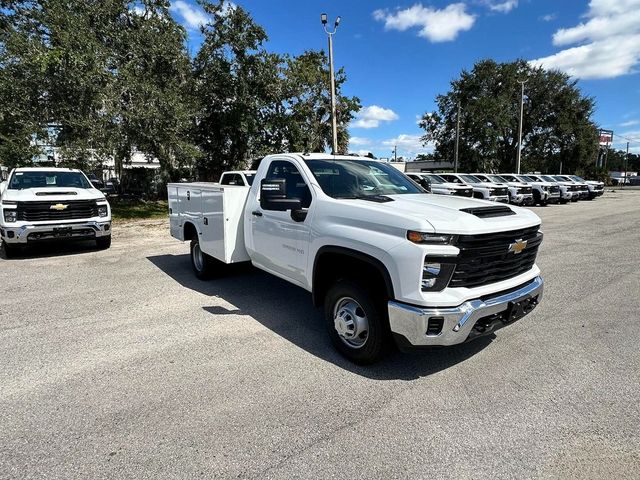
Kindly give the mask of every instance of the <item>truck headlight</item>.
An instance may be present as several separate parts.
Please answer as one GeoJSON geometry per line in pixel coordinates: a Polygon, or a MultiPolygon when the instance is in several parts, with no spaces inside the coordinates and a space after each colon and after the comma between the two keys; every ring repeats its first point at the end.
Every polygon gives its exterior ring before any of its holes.
{"type": "Polygon", "coordinates": [[[447,244],[454,244],[456,236],[448,234],[440,234],[428,233],[413,231],[407,231],[407,239],[412,242],[418,244],[438,244],[442,245],[447,244]]]}
{"type": "Polygon", "coordinates": [[[108,214],[108,209],[107,205],[98,205],[98,213],[99,217],[106,217],[108,214]]]}
{"type": "Polygon", "coordinates": [[[422,291],[441,291],[447,286],[452,276],[455,265],[442,263],[431,261],[427,259],[424,264],[423,267],[421,286],[422,291]]]}
{"type": "Polygon", "coordinates": [[[17,220],[17,211],[15,210],[6,210],[5,208],[4,213],[4,218],[5,222],[10,223],[16,222],[17,220]]]}

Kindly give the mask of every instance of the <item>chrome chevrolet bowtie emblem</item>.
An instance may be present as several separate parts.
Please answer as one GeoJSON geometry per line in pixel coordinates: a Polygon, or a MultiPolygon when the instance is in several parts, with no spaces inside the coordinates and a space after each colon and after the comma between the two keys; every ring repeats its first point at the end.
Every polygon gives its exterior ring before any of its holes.
{"type": "Polygon", "coordinates": [[[68,205],[67,205],[59,203],[58,204],[52,205],[50,206],[50,210],[62,211],[66,209],[67,209],[68,205]]]}
{"type": "Polygon", "coordinates": [[[527,245],[527,241],[525,240],[519,239],[509,245],[508,252],[513,252],[514,254],[518,254],[522,252],[526,247],[527,245]]]}

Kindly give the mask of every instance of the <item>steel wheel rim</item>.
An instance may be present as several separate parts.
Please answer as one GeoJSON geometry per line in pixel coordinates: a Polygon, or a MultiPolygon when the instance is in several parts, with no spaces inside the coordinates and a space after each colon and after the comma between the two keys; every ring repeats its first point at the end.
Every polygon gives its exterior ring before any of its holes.
{"type": "Polygon", "coordinates": [[[193,261],[195,266],[198,271],[202,271],[203,270],[204,262],[203,254],[200,248],[199,243],[196,243],[193,248],[193,255],[192,253],[193,261]]]}
{"type": "Polygon", "coordinates": [[[344,297],[339,299],[336,303],[333,311],[334,327],[341,341],[350,348],[357,349],[362,348],[366,343],[369,336],[369,324],[366,313],[362,307],[357,301],[350,297],[344,297]]]}

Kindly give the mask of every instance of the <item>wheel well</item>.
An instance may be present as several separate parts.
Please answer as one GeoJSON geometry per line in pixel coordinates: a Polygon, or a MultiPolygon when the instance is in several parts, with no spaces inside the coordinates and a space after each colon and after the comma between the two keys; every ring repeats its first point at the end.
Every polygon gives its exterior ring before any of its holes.
{"type": "Polygon", "coordinates": [[[186,240],[190,240],[197,236],[197,230],[193,223],[187,222],[184,226],[184,233],[183,238],[186,240]]]}
{"type": "Polygon", "coordinates": [[[321,306],[324,301],[324,297],[335,281],[341,279],[349,279],[357,282],[369,288],[390,299],[394,298],[393,285],[389,273],[384,265],[379,260],[357,251],[339,247],[325,247],[318,252],[314,263],[312,296],[314,306],[321,306]]]}

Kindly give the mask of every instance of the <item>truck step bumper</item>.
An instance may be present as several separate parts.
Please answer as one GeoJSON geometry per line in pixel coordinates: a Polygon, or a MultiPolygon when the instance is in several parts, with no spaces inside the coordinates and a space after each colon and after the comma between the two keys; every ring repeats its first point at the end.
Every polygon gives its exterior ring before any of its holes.
{"type": "Polygon", "coordinates": [[[390,328],[401,350],[406,350],[423,347],[456,345],[480,336],[487,335],[523,317],[534,309],[543,297],[543,280],[540,276],[511,291],[468,301],[456,307],[440,308],[423,308],[392,301],[388,302],[390,328]]]}

